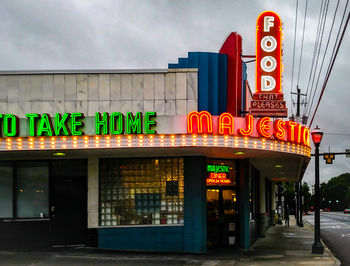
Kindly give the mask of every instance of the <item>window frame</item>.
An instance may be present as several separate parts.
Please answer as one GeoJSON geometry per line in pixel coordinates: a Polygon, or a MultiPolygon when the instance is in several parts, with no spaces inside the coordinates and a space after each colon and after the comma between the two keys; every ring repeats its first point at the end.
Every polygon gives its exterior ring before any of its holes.
{"type": "MultiPolygon", "coordinates": [[[[101,160],[109,159],[120,160],[133,159],[137,160],[137,159],[141,160],[148,159],[174,159],[174,158],[183,160],[183,170],[184,172],[185,164],[185,160],[184,156],[157,156],[153,157],[99,157],[99,161],[98,166],[99,166],[98,175],[98,228],[125,228],[146,227],[157,227],[161,226],[165,227],[174,226],[184,226],[184,221],[183,223],[171,224],[138,224],[106,225],[101,225],[101,220],[100,216],[101,212],[101,196],[100,192],[101,186],[101,178],[100,173],[101,160]]],[[[185,197],[183,200],[182,213],[183,211],[183,217],[185,213],[185,207],[184,209],[185,203],[185,197]]],[[[184,173],[183,182],[184,184],[183,189],[185,190],[185,171],[184,173]]],[[[185,196],[185,191],[184,193],[185,196]]]]}
{"type": "Polygon", "coordinates": [[[15,206],[14,197],[15,184],[14,181],[14,170],[15,172],[12,161],[0,161],[0,167],[11,167],[12,169],[12,178],[11,176],[12,182],[12,188],[11,193],[12,197],[12,217],[0,217],[0,220],[12,219],[13,218],[15,213],[14,212],[14,204],[15,206]]]}
{"type": "Polygon", "coordinates": [[[0,218],[0,221],[26,221],[41,220],[39,221],[46,220],[50,220],[51,214],[50,206],[51,198],[50,190],[51,186],[51,161],[49,160],[2,160],[1,159],[0,164],[1,165],[12,167],[12,217],[4,217],[0,218]],[[18,169],[19,165],[25,163],[41,163],[45,164],[46,162],[48,169],[48,203],[47,201],[48,207],[48,217],[18,217],[17,205],[17,197],[18,193],[17,189],[18,181],[18,169]]]}

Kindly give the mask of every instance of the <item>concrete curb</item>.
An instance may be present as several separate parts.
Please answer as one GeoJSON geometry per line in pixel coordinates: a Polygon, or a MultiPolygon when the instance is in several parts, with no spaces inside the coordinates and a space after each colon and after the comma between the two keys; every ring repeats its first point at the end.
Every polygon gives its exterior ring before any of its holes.
{"type": "MultiPolygon", "coordinates": [[[[340,260],[335,256],[323,241],[321,238],[321,241],[324,247],[330,255],[330,256],[334,261],[334,265],[336,266],[340,266],[341,264],[340,260]]],[[[304,225],[307,225],[308,228],[312,229],[313,232],[314,230],[314,226],[306,220],[303,220],[304,225]]]]}

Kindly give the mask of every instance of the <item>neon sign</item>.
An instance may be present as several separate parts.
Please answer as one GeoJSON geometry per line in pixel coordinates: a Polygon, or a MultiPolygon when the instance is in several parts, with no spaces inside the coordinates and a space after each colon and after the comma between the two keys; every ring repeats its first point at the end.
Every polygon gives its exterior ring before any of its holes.
{"type": "Polygon", "coordinates": [[[230,184],[231,182],[231,180],[229,179],[227,179],[227,174],[225,173],[210,173],[208,179],[207,177],[206,182],[208,185],[223,184],[230,184]]]}
{"type": "Polygon", "coordinates": [[[310,147],[310,131],[307,126],[303,126],[293,121],[286,121],[278,119],[273,122],[270,117],[263,117],[256,119],[251,115],[247,115],[245,118],[228,116],[226,112],[218,116],[214,116],[212,117],[210,113],[201,111],[202,112],[192,112],[188,114],[187,125],[187,133],[192,134],[214,134],[212,133],[223,135],[240,135],[254,137],[261,137],[270,139],[274,139],[296,143],[310,147]]]}
{"type": "Polygon", "coordinates": [[[204,132],[211,133],[213,132],[212,121],[212,117],[210,113],[206,111],[196,112],[195,111],[189,113],[187,119],[188,123],[187,124],[187,132],[193,132],[202,133],[204,132]]]}
{"type": "Polygon", "coordinates": [[[282,64],[281,66],[282,54],[282,24],[278,15],[271,11],[267,11],[260,14],[257,20],[256,31],[256,93],[268,92],[269,93],[281,93],[281,72],[282,64]]]}
{"type": "Polygon", "coordinates": [[[281,82],[282,80],[282,23],[280,17],[275,13],[271,11],[265,11],[258,16],[256,24],[256,89],[251,104],[250,113],[256,116],[262,116],[287,117],[287,110],[283,98],[281,82]]]}
{"type": "Polygon", "coordinates": [[[230,184],[231,182],[232,181],[228,178],[229,170],[229,166],[223,165],[207,165],[208,178],[206,180],[207,185],[227,184],[230,184]]]}
{"type": "MultiPolygon", "coordinates": [[[[156,134],[156,130],[154,128],[158,123],[154,120],[158,115],[154,112],[145,112],[144,116],[141,112],[134,113],[127,112],[125,117],[121,112],[114,112],[110,115],[106,111],[102,114],[97,112],[95,116],[95,135],[109,135],[128,134],[156,134]]],[[[77,136],[84,135],[84,119],[85,117],[83,113],[56,113],[53,119],[48,113],[41,114],[33,113],[26,114],[28,126],[28,135],[32,137],[39,136],[77,136]]],[[[0,121],[2,118],[2,135],[6,137],[15,137],[19,135],[20,119],[13,114],[0,115],[0,121]]]]}
{"type": "Polygon", "coordinates": [[[207,165],[207,170],[208,172],[219,173],[228,173],[229,171],[229,166],[221,165],[207,165]]]}
{"type": "Polygon", "coordinates": [[[152,129],[156,126],[156,121],[151,119],[157,116],[155,112],[146,112],[144,116],[144,128],[142,124],[143,120],[143,116],[141,112],[137,112],[135,115],[131,112],[127,112],[126,116],[119,112],[114,112],[110,115],[106,111],[102,114],[97,112],[95,116],[95,130],[96,135],[104,135],[108,134],[115,135],[126,133],[127,134],[142,134],[144,129],[144,134],[156,134],[156,130],[152,129]]]}

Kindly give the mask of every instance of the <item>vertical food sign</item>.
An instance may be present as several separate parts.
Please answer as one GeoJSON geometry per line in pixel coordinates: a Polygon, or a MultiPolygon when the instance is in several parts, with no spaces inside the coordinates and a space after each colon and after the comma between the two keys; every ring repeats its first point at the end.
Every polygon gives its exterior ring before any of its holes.
{"type": "Polygon", "coordinates": [[[282,24],[278,15],[271,11],[266,11],[258,16],[256,27],[256,88],[250,108],[250,113],[255,116],[287,117],[287,111],[285,103],[283,99],[282,88],[281,84],[282,78],[282,24]]]}

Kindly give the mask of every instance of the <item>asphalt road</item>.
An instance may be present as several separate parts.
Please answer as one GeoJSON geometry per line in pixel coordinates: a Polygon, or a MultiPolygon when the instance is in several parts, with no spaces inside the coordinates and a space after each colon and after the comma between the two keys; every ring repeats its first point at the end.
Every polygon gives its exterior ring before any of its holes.
{"type": "MultiPolygon", "coordinates": [[[[322,239],[340,261],[341,261],[342,265],[350,265],[350,214],[344,214],[340,212],[321,212],[321,233],[322,239]]],[[[314,215],[309,215],[302,217],[306,220],[314,226],[314,215]]]]}

